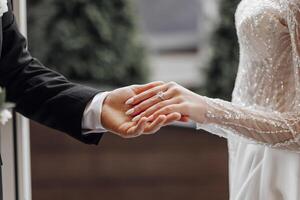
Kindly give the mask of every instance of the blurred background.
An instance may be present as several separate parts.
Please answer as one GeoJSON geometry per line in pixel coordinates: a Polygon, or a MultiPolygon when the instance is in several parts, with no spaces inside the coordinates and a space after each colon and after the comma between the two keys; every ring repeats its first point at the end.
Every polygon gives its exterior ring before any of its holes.
{"type": "MultiPolygon", "coordinates": [[[[120,0],[67,0],[28,0],[28,40],[31,53],[49,67],[60,72],[73,81],[93,86],[104,90],[108,90],[127,85],[157,80],[174,81],[202,95],[230,100],[238,63],[238,47],[234,24],[234,13],[239,0],[120,0]]],[[[109,200],[120,199],[141,199],[145,200],[161,199],[165,200],[188,199],[228,199],[228,161],[226,140],[201,131],[196,131],[193,123],[172,126],[164,128],[155,135],[129,140],[125,140],[106,133],[98,146],[88,146],[80,143],[59,132],[49,129],[34,122],[31,123],[32,179],[33,199],[46,200],[54,199],[58,200],[105,199],[109,200]]]]}

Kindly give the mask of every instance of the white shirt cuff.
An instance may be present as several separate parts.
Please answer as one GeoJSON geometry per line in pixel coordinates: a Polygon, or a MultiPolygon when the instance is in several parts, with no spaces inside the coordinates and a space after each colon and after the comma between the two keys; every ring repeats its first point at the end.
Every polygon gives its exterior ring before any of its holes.
{"type": "Polygon", "coordinates": [[[100,133],[107,132],[107,130],[102,126],[101,119],[102,108],[104,101],[109,93],[110,92],[104,92],[98,94],[90,101],[86,107],[83,115],[82,124],[82,134],[84,135],[94,133],[100,133]]]}

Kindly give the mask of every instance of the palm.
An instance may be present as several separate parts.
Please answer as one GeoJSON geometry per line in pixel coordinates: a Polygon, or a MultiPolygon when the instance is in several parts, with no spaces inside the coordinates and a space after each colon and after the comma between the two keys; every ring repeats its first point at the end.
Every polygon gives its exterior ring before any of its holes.
{"type": "Polygon", "coordinates": [[[131,121],[133,119],[125,114],[128,109],[130,109],[130,106],[126,105],[125,104],[126,101],[133,96],[137,94],[133,89],[132,87],[126,87],[124,88],[118,89],[111,92],[105,101],[105,103],[103,107],[102,116],[102,122],[105,127],[109,130],[120,135],[124,136],[130,128],[136,125],[136,123],[131,121]]]}

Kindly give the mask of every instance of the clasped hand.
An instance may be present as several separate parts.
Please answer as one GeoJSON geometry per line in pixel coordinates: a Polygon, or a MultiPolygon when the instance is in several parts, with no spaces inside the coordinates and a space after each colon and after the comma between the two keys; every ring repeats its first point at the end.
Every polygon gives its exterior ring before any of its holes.
{"type": "Polygon", "coordinates": [[[122,88],[110,92],[104,102],[101,117],[101,122],[104,127],[113,133],[125,138],[129,138],[136,137],[140,135],[147,135],[155,133],[163,126],[165,126],[175,121],[181,121],[186,122],[190,119],[200,122],[204,120],[205,104],[201,96],[196,94],[173,82],[168,83],[158,82],[154,82],[144,85],[135,85],[122,88]]]}
{"type": "Polygon", "coordinates": [[[132,121],[133,118],[129,115],[126,115],[127,110],[132,108],[132,105],[125,104],[127,100],[146,91],[147,91],[164,84],[163,82],[154,82],[144,85],[135,85],[117,89],[109,93],[105,100],[103,104],[101,113],[100,122],[103,126],[105,128],[109,131],[124,138],[129,138],[136,137],[140,135],[147,135],[152,134],[158,131],[161,127],[169,124],[175,121],[180,120],[181,116],[179,113],[170,113],[172,114],[158,116],[155,120],[150,120],[146,117],[141,117],[139,121],[132,121]]]}
{"type": "Polygon", "coordinates": [[[140,122],[144,119],[147,119],[149,122],[158,120],[162,116],[168,116],[174,114],[180,114],[180,118],[179,121],[187,122],[190,118],[195,121],[202,123],[206,120],[204,114],[206,111],[207,105],[204,100],[202,96],[198,95],[174,82],[170,82],[165,84],[165,83],[149,89],[127,100],[126,104],[132,107],[125,113],[129,116],[133,118],[132,121],[135,122],[140,122]]]}

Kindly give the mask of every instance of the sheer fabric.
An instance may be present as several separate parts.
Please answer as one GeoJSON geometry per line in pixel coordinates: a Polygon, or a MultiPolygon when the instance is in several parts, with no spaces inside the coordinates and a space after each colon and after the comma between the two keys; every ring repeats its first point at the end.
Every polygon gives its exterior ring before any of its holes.
{"type": "MultiPolygon", "coordinates": [[[[213,126],[213,129],[219,128],[224,130],[216,134],[227,137],[228,133],[236,135],[257,143],[276,148],[300,152],[300,73],[300,25],[300,0],[243,0],[239,5],[236,14],[236,24],[240,47],[240,63],[235,86],[232,97],[232,102],[227,102],[220,99],[204,98],[209,106],[209,110],[206,114],[205,128],[209,124],[213,126]]],[[[203,124],[197,126],[201,128],[203,124]]]]}
{"type": "Polygon", "coordinates": [[[241,0],[236,12],[236,25],[240,48],[240,62],[234,90],[232,96],[232,103],[218,99],[203,97],[209,108],[206,114],[206,121],[201,124],[197,124],[198,128],[228,138],[230,179],[230,199],[239,200],[267,199],[276,200],[293,200],[300,199],[300,76],[300,0],[241,0]]]}

